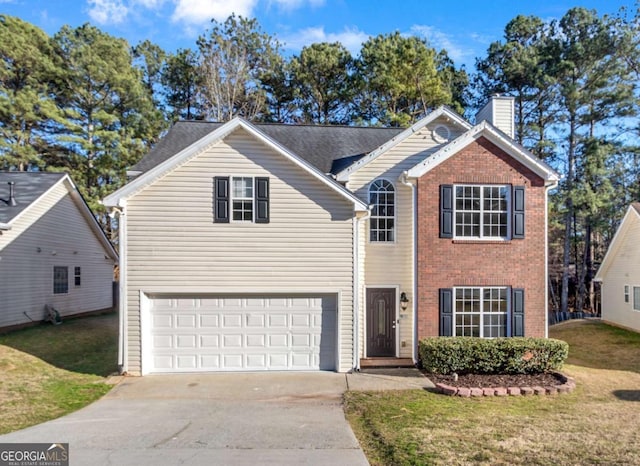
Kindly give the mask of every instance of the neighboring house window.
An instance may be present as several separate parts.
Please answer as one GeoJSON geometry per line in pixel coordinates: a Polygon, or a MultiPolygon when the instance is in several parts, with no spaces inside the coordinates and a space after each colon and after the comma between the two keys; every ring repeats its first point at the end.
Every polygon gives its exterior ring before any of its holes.
{"type": "Polygon", "coordinates": [[[81,286],[81,267],[75,267],[74,270],[74,285],[77,287],[81,286]]]}
{"type": "Polygon", "coordinates": [[[640,312],[640,287],[634,286],[633,289],[633,309],[635,310],[639,310],[640,312]]]}
{"type": "Polygon", "coordinates": [[[524,336],[524,290],[519,288],[497,287],[458,287],[440,289],[440,336],[464,336],[490,338],[510,336],[524,336]]]}
{"type": "Polygon", "coordinates": [[[68,267],[64,266],[54,266],[53,291],[54,294],[64,294],[68,293],[68,267]]]}
{"type": "Polygon", "coordinates": [[[440,237],[445,238],[480,239],[521,239],[525,237],[524,196],[524,186],[492,185],[440,185],[440,237]]]}
{"type": "Polygon", "coordinates": [[[624,301],[625,303],[629,303],[629,285],[624,285],[624,301]]]}
{"type": "Polygon", "coordinates": [[[250,177],[240,176],[238,177],[214,177],[214,222],[218,223],[240,222],[270,223],[269,177],[250,177]]]}
{"type": "Polygon", "coordinates": [[[369,202],[372,207],[372,212],[370,220],[370,242],[391,242],[395,241],[395,188],[389,181],[380,179],[373,182],[369,189],[369,202]]]}

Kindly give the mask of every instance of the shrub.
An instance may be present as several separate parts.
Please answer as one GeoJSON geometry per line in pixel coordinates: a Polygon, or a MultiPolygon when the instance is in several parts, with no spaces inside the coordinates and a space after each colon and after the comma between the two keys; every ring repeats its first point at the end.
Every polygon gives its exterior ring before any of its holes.
{"type": "Polygon", "coordinates": [[[437,374],[466,373],[489,374],[527,374],[547,372],[560,369],[568,355],[568,344],[561,340],[538,338],[524,338],[516,337],[506,338],[486,339],[471,337],[433,337],[421,340],[419,346],[420,363],[426,371],[437,374]]]}

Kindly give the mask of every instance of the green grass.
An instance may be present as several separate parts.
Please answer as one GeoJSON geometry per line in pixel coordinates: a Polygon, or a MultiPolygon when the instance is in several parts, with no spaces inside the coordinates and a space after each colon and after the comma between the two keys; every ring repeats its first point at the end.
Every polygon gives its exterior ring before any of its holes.
{"type": "Polygon", "coordinates": [[[67,320],[60,325],[44,324],[20,330],[4,335],[0,335],[0,345],[5,345],[37,357],[55,366],[69,371],[100,376],[106,376],[117,371],[117,317],[115,313],[67,320]]]}
{"type": "Polygon", "coordinates": [[[376,465],[451,465],[461,464],[518,465],[635,464],[640,456],[639,435],[635,426],[640,415],[640,335],[595,322],[573,322],[552,328],[550,337],[566,340],[570,346],[570,359],[563,371],[576,378],[578,387],[572,394],[546,397],[472,398],[449,397],[426,391],[371,392],[367,393],[349,392],[345,393],[345,412],[371,464],[376,465]]]}
{"type": "Polygon", "coordinates": [[[0,404],[2,411],[0,418],[0,434],[13,431],[59,417],[81,408],[106,394],[112,386],[105,384],[105,377],[116,370],[117,332],[117,315],[111,314],[67,320],[60,326],[42,325],[21,330],[0,336],[0,404]]]}

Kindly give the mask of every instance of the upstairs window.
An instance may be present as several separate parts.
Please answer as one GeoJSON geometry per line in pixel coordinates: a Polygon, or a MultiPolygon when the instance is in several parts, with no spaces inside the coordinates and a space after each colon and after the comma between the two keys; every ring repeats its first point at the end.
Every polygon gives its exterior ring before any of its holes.
{"type": "Polygon", "coordinates": [[[254,203],[253,192],[253,178],[249,177],[232,177],[232,215],[233,221],[242,221],[253,222],[254,203]]]}
{"type": "Polygon", "coordinates": [[[372,207],[372,212],[370,220],[370,242],[395,242],[395,189],[392,183],[386,180],[380,179],[375,181],[370,185],[369,192],[369,202],[372,207]]]}
{"type": "Polygon", "coordinates": [[[494,185],[440,185],[440,238],[478,239],[523,239],[525,235],[525,186],[494,185]]]}
{"type": "Polygon", "coordinates": [[[464,185],[455,187],[455,237],[500,238],[507,237],[508,222],[507,191],[507,186],[472,186],[464,185]]]}
{"type": "Polygon", "coordinates": [[[240,222],[253,223],[270,223],[269,177],[251,177],[245,176],[231,177],[223,176],[214,178],[214,223],[240,222]]]}

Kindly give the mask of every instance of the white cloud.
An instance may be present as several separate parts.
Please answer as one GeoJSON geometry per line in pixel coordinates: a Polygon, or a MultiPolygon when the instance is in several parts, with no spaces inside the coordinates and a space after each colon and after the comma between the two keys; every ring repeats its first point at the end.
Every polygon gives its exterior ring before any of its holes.
{"type": "Polygon", "coordinates": [[[132,5],[139,5],[147,9],[154,10],[159,10],[163,5],[166,1],[167,0],[132,0],[132,5]]]}
{"type": "Polygon", "coordinates": [[[359,54],[362,44],[369,39],[369,35],[355,28],[345,28],[342,32],[332,33],[326,32],[322,26],[304,29],[288,35],[282,38],[285,48],[289,50],[298,51],[304,47],[313,43],[324,42],[340,42],[354,55],[359,54]]]}
{"type": "Polygon", "coordinates": [[[245,17],[251,17],[254,8],[258,0],[174,0],[176,6],[172,16],[172,21],[185,23],[187,26],[194,25],[202,25],[207,23],[214,19],[221,22],[227,19],[233,13],[245,17]]]}
{"type": "Polygon", "coordinates": [[[444,49],[446,50],[449,57],[457,64],[463,63],[464,62],[474,55],[473,50],[459,46],[451,36],[431,26],[423,25],[415,25],[411,27],[411,32],[417,35],[422,36],[428,40],[429,44],[437,50],[444,49]]]}
{"type": "Polygon", "coordinates": [[[102,25],[109,24],[118,24],[124,21],[128,13],[128,8],[123,4],[121,0],[89,0],[88,3],[90,7],[88,13],[90,18],[97,23],[102,25]]]}
{"type": "Polygon", "coordinates": [[[307,4],[312,7],[320,7],[325,4],[325,0],[269,0],[269,6],[274,5],[279,8],[283,10],[291,11],[302,7],[307,4]]]}

